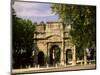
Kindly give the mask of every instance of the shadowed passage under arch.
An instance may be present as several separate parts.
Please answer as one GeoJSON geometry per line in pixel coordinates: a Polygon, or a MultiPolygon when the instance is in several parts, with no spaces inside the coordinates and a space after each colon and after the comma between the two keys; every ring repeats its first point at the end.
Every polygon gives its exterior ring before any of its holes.
{"type": "Polygon", "coordinates": [[[60,50],[61,50],[58,45],[53,45],[52,47],[51,45],[50,52],[50,57],[49,55],[50,61],[49,59],[50,65],[54,65],[60,62],[60,52],[61,54],[60,50]]]}
{"type": "Polygon", "coordinates": [[[44,54],[41,50],[38,54],[38,63],[40,66],[44,66],[44,54]]]}

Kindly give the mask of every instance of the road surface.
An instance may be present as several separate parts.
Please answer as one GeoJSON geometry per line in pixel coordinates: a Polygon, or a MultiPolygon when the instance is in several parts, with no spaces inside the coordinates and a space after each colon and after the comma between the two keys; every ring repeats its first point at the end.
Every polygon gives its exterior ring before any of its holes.
{"type": "Polygon", "coordinates": [[[64,71],[71,71],[84,70],[96,69],[96,65],[94,64],[90,64],[86,65],[79,65],[73,66],[59,67],[55,67],[41,68],[35,68],[21,69],[14,69],[12,70],[12,74],[18,74],[29,73],[33,73],[46,72],[51,72],[64,71]]]}

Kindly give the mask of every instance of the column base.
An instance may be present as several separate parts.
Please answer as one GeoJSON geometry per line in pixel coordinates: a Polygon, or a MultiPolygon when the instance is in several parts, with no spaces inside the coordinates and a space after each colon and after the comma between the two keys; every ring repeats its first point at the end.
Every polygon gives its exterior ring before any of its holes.
{"type": "Polygon", "coordinates": [[[73,60],[72,63],[73,66],[76,65],[76,60],[73,60]]]}
{"type": "Polygon", "coordinates": [[[61,66],[65,66],[65,63],[63,62],[60,63],[61,66]]]}
{"type": "Polygon", "coordinates": [[[85,66],[87,63],[87,61],[84,61],[85,66]]]}

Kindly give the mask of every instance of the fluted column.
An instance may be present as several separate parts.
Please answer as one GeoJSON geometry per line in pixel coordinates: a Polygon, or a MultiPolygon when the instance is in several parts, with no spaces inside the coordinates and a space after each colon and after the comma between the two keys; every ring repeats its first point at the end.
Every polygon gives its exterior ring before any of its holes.
{"type": "Polygon", "coordinates": [[[64,65],[64,54],[63,49],[64,51],[64,45],[62,41],[62,44],[61,53],[61,57],[60,64],[63,65],[64,65]]]}
{"type": "Polygon", "coordinates": [[[72,52],[72,58],[73,56],[72,61],[72,65],[76,65],[76,49],[74,45],[72,52]]]}
{"type": "MultiPolygon", "coordinates": [[[[61,51],[61,59],[60,57],[61,60],[60,61],[61,65],[64,65],[64,31],[62,30],[62,45],[61,48],[62,46],[61,51]]],[[[63,25],[62,24],[62,28],[63,29],[63,25]]]]}
{"type": "Polygon", "coordinates": [[[84,64],[86,65],[87,64],[87,60],[86,49],[84,51],[84,64]]]}

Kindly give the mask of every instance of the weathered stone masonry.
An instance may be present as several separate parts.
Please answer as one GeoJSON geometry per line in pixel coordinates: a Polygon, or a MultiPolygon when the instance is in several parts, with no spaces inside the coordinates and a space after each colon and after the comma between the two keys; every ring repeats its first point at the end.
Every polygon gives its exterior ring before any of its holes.
{"type": "Polygon", "coordinates": [[[41,25],[37,25],[36,28],[36,30],[34,34],[34,42],[36,43],[38,50],[39,53],[41,51],[45,54],[43,55],[49,59],[50,59],[50,49],[53,48],[51,47],[55,45],[59,47],[60,49],[60,63],[61,65],[65,65],[67,60],[66,59],[66,54],[67,50],[71,50],[72,54],[72,65],[75,65],[76,63],[76,56],[75,45],[72,44],[71,40],[71,36],[69,35],[70,27],[68,26],[64,27],[64,25],[60,22],[47,22],[47,24],[46,25],[42,25],[41,23],[41,25]]]}

